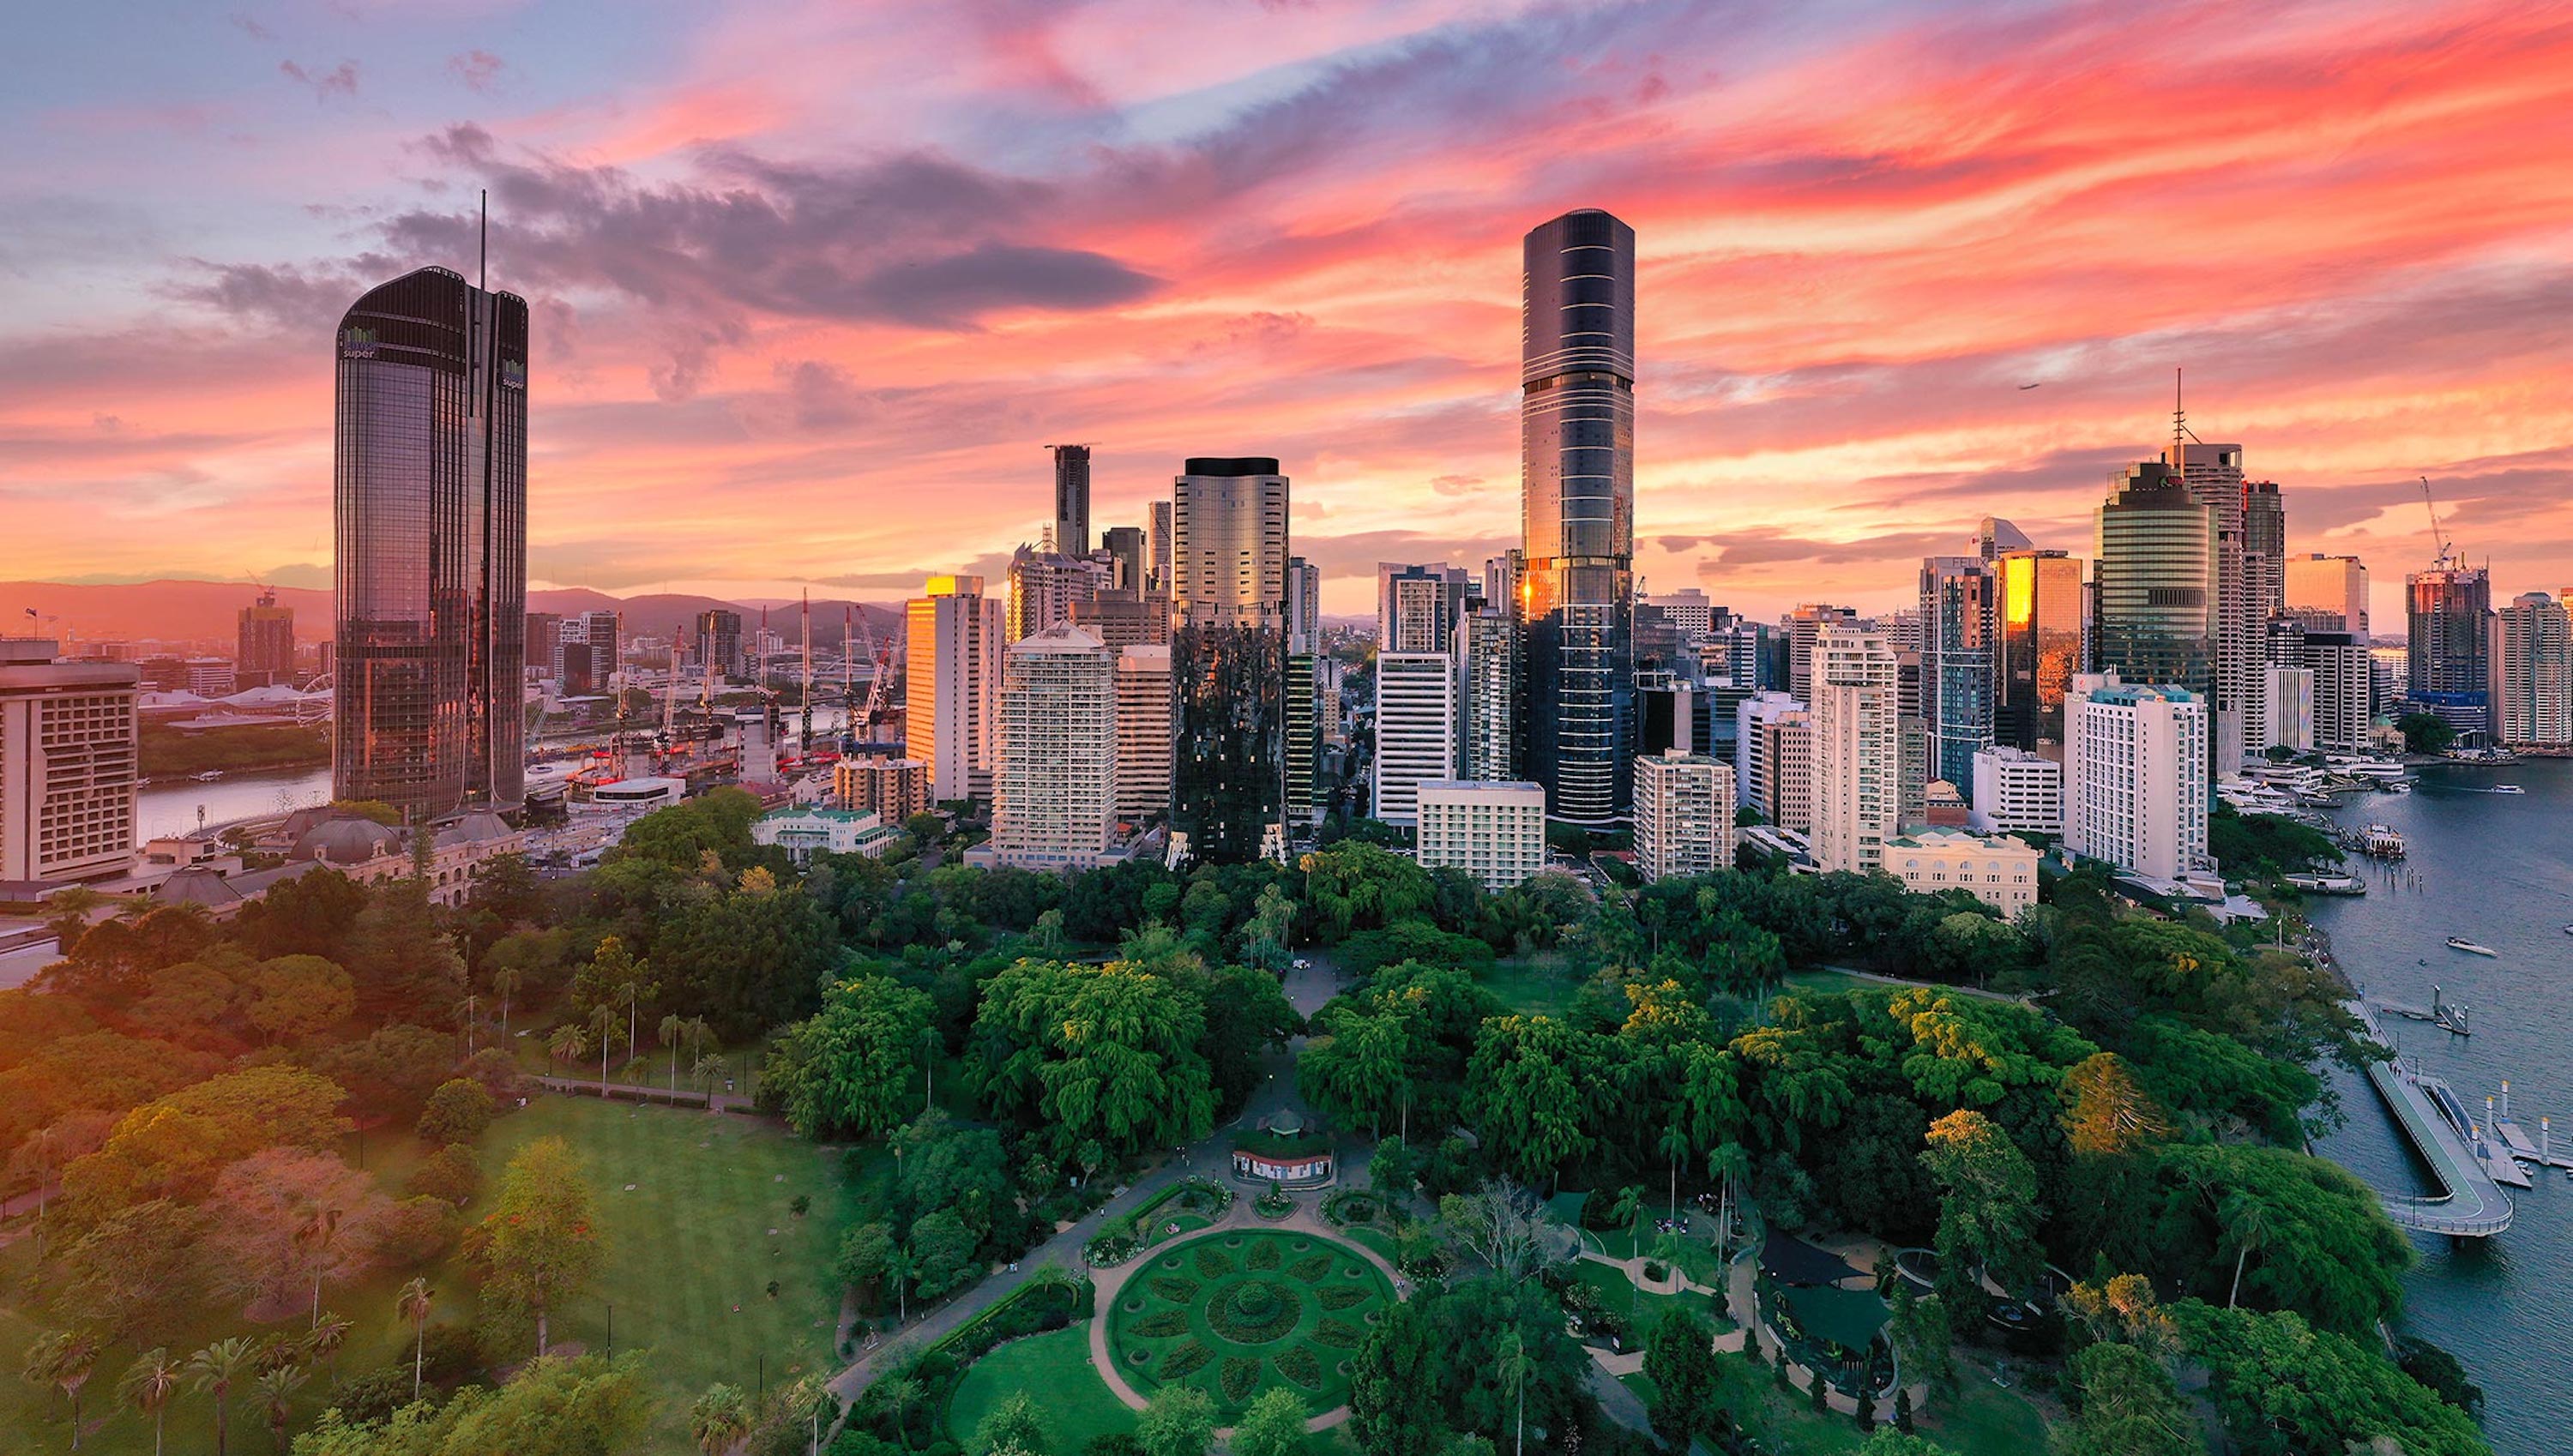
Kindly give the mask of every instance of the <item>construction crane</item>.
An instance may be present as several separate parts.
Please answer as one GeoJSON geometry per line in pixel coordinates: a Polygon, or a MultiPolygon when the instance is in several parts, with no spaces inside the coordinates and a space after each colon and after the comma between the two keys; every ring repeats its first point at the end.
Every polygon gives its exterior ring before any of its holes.
{"type": "Polygon", "coordinates": [[[812,699],[813,679],[812,646],[809,588],[803,591],[801,606],[801,661],[802,677],[799,695],[800,735],[799,755],[809,755],[812,748],[812,731],[813,709],[812,699]]]}
{"type": "Polygon", "coordinates": [[[886,714],[895,653],[895,643],[877,644],[861,608],[855,613],[856,629],[861,647],[872,663],[871,679],[866,697],[857,717],[849,726],[849,737],[856,741],[861,724],[867,731],[866,741],[872,742],[874,730],[886,714]]]}
{"type": "Polygon", "coordinates": [[[2433,568],[2446,571],[2456,562],[2450,543],[2441,526],[2436,511],[2432,489],[2426,477],[2421,476],[2421,485],[2425,506],[2428,511],[2436,554],[2433,568]]]}

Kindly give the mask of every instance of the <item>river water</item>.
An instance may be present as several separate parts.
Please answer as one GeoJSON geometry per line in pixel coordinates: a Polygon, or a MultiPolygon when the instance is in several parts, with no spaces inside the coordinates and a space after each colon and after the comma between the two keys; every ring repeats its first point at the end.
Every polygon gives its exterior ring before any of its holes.
{"type": "MultiPolygon", "coordinates": [[[[2566,986],[2573,978],[2573,760],[2534,760],[2501,768],[2424,768],[2414,794],[2346,796],[2336,817],[2352,826],[2381,821],[2403,832],[2410,857],[2392,877],[2372,869],[2367,897],[2308,902],[2345,972],[2373,997],[2427,1007],[2435,987],[2472,1010],[2473,1037],[2457,1038],[2421,1023],[2382,1017],[2402,1053],[2448,1081],[2475,1109],[2508,1079],[2514,1116],[2536,1137],[2539,1113],[2553,1113],[2557,1137],[2573,1144],[2573,1018],[2567,1015],[2566,986]],[[2451,934],[2494,948],[2497,960],[2461,953],[2443,945],[2451,934]],[[2494,784],[2519,784],[2524,796],[2470,792],[2494,784]]],[[[2560,1171],[2536,1170],[2533,1190],[2511,1190],[2515,1222],[2501,1237],[2457,1242],[2415,1233],[2421,1263],[2406,1279],[2405,1330],[2435,1341],[2459,1357],[2485,1392],[2485,1430],[2496,1452],[2516,1456],[2573,1451],[2573,1181],[2560,1171]]],[[[2347,1124],[2317,1148],[2383,1190],[2426,1191],[2421,1169],[2365,1079],[2336,1075],[2347,1124]]]]}

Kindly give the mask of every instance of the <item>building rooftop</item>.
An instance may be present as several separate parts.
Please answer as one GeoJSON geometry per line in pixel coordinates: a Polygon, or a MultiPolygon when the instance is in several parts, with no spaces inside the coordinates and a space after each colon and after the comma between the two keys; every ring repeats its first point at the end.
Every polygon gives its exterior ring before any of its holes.
{"type": "Polygon", "coordinates": [[[1913,831],[1888,842],[1886,850],[1907,849],[1953,852],[2007,849],[2035,853],[2034,848],[2011,834],[1981,834],[1966,830],[1930,828],[1913,831]]]}

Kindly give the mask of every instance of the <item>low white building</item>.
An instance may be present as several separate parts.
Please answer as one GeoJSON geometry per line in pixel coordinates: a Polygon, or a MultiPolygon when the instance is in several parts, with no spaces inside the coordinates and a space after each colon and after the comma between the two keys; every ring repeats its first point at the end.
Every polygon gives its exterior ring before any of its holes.
{"type": "Polygon", "coordinates": [[[2177,687],[2124,683],[2116,673],[2077,675],[2066,699],[2065,848],[2157,882],[2178,883],[2214,868],[2208,849],[2208,713],[2205,699],[2177,687]]]}
{"type": "Polygon", "coordinates": [[[1888,843],[1883,867],[1915,893],[1928,894],[1962,888],[2010,918],[2037,901],[2039,852],[2031,845],[2008,835],[1982,835],[1956,830],[1927,829],[1903,835],[1888,843]]]}
{"type": "Polygon", "coordinates": [[[2062,833],[2064,822],[2064,783],[2062,763],[2015,747],[1999,745],[1979,750],[1974,756],[1970,827],[1982,833],[2062,833]]]}
{"type": "Polygon", "coordinates": [[[1425,868],[1452,866],[1473,875],[1488,892],[1504,890],[1545,868],[1544,790],[1532,782],[1433,780],[1416,785],[1415,859],[1425,868]]]}
{"type": "Polygon", "coordinates": [[[1671,749],[1660,755],[1639,756],[1632,764],[1635,866],[1647,882],[1704,874],[1734,866],[1736,842],[1732,769],[1717,758],[1671,749]]]}
{"type": "Polygon", "coordinates": [[[851,854],[880,858],[899,834],[873,812],[814,807],[799,807],[771,812],[753,823],[751,831],[755,844],[781,846],[798,867],[806,866],[816,853],[851,854]]]}

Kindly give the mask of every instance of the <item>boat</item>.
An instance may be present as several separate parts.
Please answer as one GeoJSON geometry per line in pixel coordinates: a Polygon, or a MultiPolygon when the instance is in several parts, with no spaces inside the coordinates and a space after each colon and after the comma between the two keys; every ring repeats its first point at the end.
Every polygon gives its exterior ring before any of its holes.
{"type": "Polygon", "coordinates": [[[207,770],[191,775],[192,779],[197,782],[204,783],[219,781],[226,776],[223,770],[207,770]]]}
{"type": "Polygon", "coordinates": [[[2356,877],[2344,874],[2291,873],[2283,877],[2286,884],[2302,892],[2316,894],[2342,896],[2363,896],[2366,892],[2365,883],[2356,877]]]}
{"type": "Polygon", "coordinates": [[[2563,929],[2568,936],[2573,936],[2573,924],[2567,924],[2563,929]]]}
{"type": "Polygon", "coordinates": [[[2499,953],[2494,949],[2454,936],[2446,938],[2445,944],[2453,950],[2476,955],[2497,958],[2499,953]]]}
{"type": "Polygon", "coordinates": [[[2356,847],[2368,856],[2381,859],[2402,859],[2407,855],[2404,840],[2400,832],[2385,824],[2369,824],[2357,837],[2356,847]]]}

